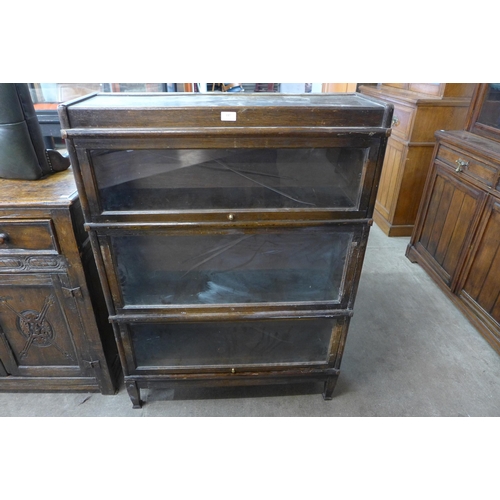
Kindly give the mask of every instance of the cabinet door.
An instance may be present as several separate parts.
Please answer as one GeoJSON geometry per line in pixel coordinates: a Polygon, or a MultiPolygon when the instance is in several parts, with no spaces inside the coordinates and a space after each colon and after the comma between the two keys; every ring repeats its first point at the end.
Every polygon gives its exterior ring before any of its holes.
{"type": "Polygon", "coordinates": [[[388,142],[380,182],[379,188],[376,201],[376,209],[386,220],[390,221],[394,212],[394,207],[397,200],[402,175],[408,147],[402,143],[391,138],[388,142]]]}
{"type": "Polygon", "coordinates": [[[448,286],[453,288],[457,273],[464,258],[469,245],[486,195],[477,188],[457,177],[448,169],[436,164],[434,175],[430,183],[425,211],[417,232],[415,247],[448,286]]]}
{"type": "Polygon", "coordinates": [[[39,275],[19,274],[20,275],[3,276],[0,285],[0,359],[4,369],[3,375],[34,377],[66,377],[83,375],[84,369],[80,368],[81,363],[75,341],[75,336],[81,335],[77,317],[73,314],[77,306],[68,302],[76,300],[67,294],[59,275],[39,275]]]}
{"type": "Polygon", "coordinates": [[[388,142],[375,208],[377,212],[375,220],[389,236],[407,236],[411,235],[423,193],[425,183],[432,157],[433,147],[427,144],[408,144],[392,138],[388,142]]]}
{"type": "Polygon", "coordinates": [[[476,309],[480,308],[482,313],[490,316],[500,325],[500,201],[492,198],[484,217],[484,229],[475,245],[475,251],[462,291],[462,298],[469,301],[473,301],[476,309]]]}

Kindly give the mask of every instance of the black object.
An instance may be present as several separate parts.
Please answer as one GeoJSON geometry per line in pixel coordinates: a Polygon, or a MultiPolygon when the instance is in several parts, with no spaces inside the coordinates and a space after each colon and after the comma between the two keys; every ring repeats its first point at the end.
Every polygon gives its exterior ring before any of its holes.
{"type": "Polygon", "coordinates": [[[24,83],[0,83],[0,178],[35,180],[60,171],[66,170],[70,165],[70,160],[59,152],[54,150],[46,150],[40,126],[29,91],[28,85],[24,83]]]}

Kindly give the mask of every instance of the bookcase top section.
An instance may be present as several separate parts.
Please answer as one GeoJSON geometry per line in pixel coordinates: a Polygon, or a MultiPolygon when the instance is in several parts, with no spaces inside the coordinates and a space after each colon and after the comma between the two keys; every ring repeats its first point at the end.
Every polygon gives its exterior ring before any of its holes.
{"type": "Polygon", "coordinates": [[[257,93],[253,94],[235,93],[214,93],[210,94],[190,93],[95,93],[65,103],[75,108],[107,108],[111,107],[122,108],[138,107],[145,108],[164,108],[222,106],[237,107],[245,106],[310,107],[384,107],[383,102],[375,102],[360,94],[354,93],[322,94],[295,94],[257,93]]]}
{"type": "Polygon", "coordinates": [[[193,93],[96,93],[59,105],[59,113],[63,129],[84,128],[159,128],[208,127],[268,127],[272,126],[287,127],[362,127],[389,128],[392,105],[357,93],[321,94],[262,94],[224,93],[207,94],[193,93]]]}

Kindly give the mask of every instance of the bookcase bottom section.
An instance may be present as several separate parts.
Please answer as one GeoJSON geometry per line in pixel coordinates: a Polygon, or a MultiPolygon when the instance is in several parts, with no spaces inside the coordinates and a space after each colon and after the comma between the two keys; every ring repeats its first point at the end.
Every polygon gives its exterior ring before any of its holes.
{"type": "Polygon", "coordinates": [[[350,316],[333,317],[202,322],[134,323],[120,325],[120,341],[126,369],[125,381],[128,392],[135,408],[141,407],[140,389],[161,386],[187,385],[218,386],[275,384],[292,383],[314,379],[325,382],[324,399],[331,399],[338,373],[350,316]]]}
{"type": "Polygon", "coordinates": [[[319,368],[297,369],[292,368],[288,370],[243,372],[232,374],[177,374],[157,376],[125,376],[125,386],[134,408],[141,408],[143,404],[140,391],[142,389],[176,388],[189,385],[201,387],[255,386],[260,385],[271,385],[303,383],[310,382],[315,380],[324,382],[323,398],[331,401],[340,370],[333,368],[319,368]]]}

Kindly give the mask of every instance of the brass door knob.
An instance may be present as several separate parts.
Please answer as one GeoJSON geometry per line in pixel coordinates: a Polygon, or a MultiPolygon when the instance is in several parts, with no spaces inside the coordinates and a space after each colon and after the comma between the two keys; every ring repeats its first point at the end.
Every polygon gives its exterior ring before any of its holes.
{"type": "Polygon", "coordinates": [[[395,127],[399,126],[400,122],[400,121],[398,117],[394,116],[392,119],[392,126],[395,127]]]}
{"type": "Polygon", "coordinates": [[[9,238],[8,234],[4,233],[0,233],[0,245],[3,244],[7,242],[9,238]]]}

